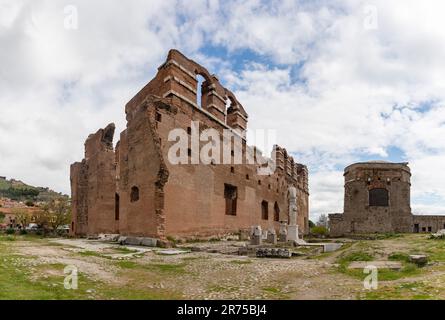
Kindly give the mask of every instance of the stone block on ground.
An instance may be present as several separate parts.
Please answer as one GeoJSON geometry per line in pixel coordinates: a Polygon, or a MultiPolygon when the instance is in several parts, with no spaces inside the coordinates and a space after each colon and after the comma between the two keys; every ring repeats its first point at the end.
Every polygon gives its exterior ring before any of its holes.
{"type": "Polygon", "coordinates": [[[278,244],[277,243],[277,236],[275,232],[270,232],[268,233],[267,242],[274,245],[278,244]]]}
{"type": "Polygon", "coordinates": [[[278,238],[279,243],[280,242],[287,242],[288,238],[287,237],[287,224],[285,223],[281,223],[280,226],[278,238]]]}
{"type": "Polygon", "coordinates": [[[137,246],[141,245],[143,239],[139,237],[127,237],[124,244],[129,245],[139,245],[137,246]]]}
{"type": "Polygon", "coordinates": [[[158,239],[152,238],[142,238],[141,245],[143,246],[152,247],[156,247],[158,243],[158,239]]]}
{"type": "Polygon", "coordinates": [[[432,233],[430,236],[431,239],[445,239],[445,229],[441,229],[443,230],[440,230],[436,233],[432,233]]]}
{"type": "Polygon", "coordinates": [[[421,267],[426,265],[428,262],[428,257],[425,255],[410,255],[409,257],[409,261],[421,267]]]}
{"type": "Polygon", "coordinates": [[[261,245],[262,243],[262,231],[261,226],[253,226],[251,232],[252,232],[251,237],[251,245],[261,245]]]}
{"type": "Polygon", "coordinates": [[[337,250],[341,248],[343,244],[341,243],[327,243],[323,244],[323,252],[332,252],[337,250]]]}
{"type": "Polygon", "coordinates": [[[120,236],[119,234],[99,234],[98,238],[100,239],[98,240],[114,242],[118,241],[118,240],[120,236]]]}
{"type": "Polygon", "coordinates": [[[373,266],[377,268],[378,269],[386,269],[399,270],[403,267],[401,262],[393,261],[352,261],[348,267],[348,269],[362,269],[373,266]]]}
{"type": "Polygon", "coordinates": [[[261,238],[263,241],[267,241],[268,237],[268,232],[267,230],[263,230],[261,234],[261,238]]]}
{"type": "Polygon", "coordinates": [[[298,226],[294,225],[290,225],[288,226],[287,239],[289,241],[297,241],[299,238],[298,230],[298,226]]]}
{"type": "Polygon", "coordinates": [[[157,252],[158,254],[165,255],[177,255],[181,254],[190,253],[190,251],[182,250],[171,249],[169,250],[162,250],[157,252]]]}

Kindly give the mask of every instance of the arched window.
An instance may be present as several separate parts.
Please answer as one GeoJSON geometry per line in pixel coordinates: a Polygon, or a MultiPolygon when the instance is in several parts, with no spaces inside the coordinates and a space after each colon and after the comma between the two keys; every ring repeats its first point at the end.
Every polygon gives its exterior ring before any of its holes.
{"type": "Polygon", "coordinates": [[[277,221],[278,223],[280,215],[280,210],[279,206],[277,202],[275,202],[274,207],[274,221],[277,221]]]}
{"type": "Polygon", "coordinates": [[[131,189],[131,193],[130,198],[131,202],[137,202],[139,199],[139,188],[135,186],[134,185],[131,189]]]}
{"type": "Polygon", "coordinates": [[[115,196],[115,220],[118,221],[120,217],[119,218],[120,214],[120,197],[118,193],[116,193],[115,196]]]}
{"type": "Polygon", "coordinates": [[[262,201],[261,205],[262,215],[262,219],[264,220],[268,220],[268,202],[266,201],[262,201]]]}
{"type": "Polygon", "coordinates": [[[369,190],[369,206],[376,206],[385,207],[389,206],[389,191],[383,188],[376,188],[374,189],[369,190]]]}

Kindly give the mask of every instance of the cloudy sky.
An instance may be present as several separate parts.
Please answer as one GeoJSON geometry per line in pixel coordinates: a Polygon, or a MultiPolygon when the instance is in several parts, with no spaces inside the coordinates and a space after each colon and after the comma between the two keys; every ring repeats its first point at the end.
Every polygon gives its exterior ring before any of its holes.
{"type": "Polygon", "coordinates": [[[392,0],[293,1],[144,0],[72,0],[68,1],[20,0],[0,0],[0,174],[69,193],[69,164],[82,158],[84,141],[87,135],[114,121],[120,131],[125,127],[124,104],[153,77],[170,48],[176,48],[217,74],[224,85],[233,90],[248,111],[251,128],[277,129],[278,143],[293,153],[297,161],[307,164],[310,171],[311,215],[314,220],[322,212],[342,212],[343,168],[353,162],[374,159],[409,162],[412,170],[412,207],[416,214],[445,214],[445,10],[445,1],[392,0]]]}

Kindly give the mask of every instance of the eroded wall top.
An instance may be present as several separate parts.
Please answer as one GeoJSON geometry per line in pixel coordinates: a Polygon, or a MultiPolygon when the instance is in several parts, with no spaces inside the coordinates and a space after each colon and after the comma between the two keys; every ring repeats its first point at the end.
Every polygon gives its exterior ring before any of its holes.
{"type": "Polygon", "coordinates": [[[154,79],[147,84],[140,92],[130,100],[126,106],[126,113],[129,114],[150,94],[165,98],[173,97],[189,104],[205,112],[211,117],[220,122],[236,130],[242,131],[247,129],[248,115],[244,108],[233,93],[228,89],[222,86],[218,79],[215,75],[210,74],[208,70],[194,61],[184,56],[180,51],[172,49],[169,53],[165,63],[158,68],[158,72],[154,79]],[[200,90],[198,90],[199,83],[198,76],[203,77],[204,81],[202,82],[200,90]],[[198,93],[202,93],[201,94],[198,100],[198,93]]]}

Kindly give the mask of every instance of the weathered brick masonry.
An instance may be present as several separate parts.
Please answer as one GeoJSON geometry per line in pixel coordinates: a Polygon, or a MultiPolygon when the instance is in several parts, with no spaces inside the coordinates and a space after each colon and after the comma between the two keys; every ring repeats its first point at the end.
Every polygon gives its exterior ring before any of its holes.
{"type": "MultiPolygon", "coordinates": [[[[171,50],[165,63],[159,67],[157,75],[125,107],[127,127],[120,135],[120,140],[113,151],[114,124],[88,137],[84,161],[71,165],[72,206],[73,211],[72,232],[77,235],[107,233],[164,238],[168,236],[191,237],[218,235],[246,230],[255,225],[278,230],[280,221],[288,221],[289,208],[288,187],[296,186],[298,194],[298,223],[301,233],[308,233],[308,171],[306,166],[296,163],[283,147],[276,146],[273,152],[276,159],[276,170],[268,175],[258,174],[258,164],[251,164],[246,161],[246,153],[253,154],[255,149],[247,145],[243,133],[248,123],[248,114],[231,91],[223,87],[215,76],[211,74],[204,68],[175,50],[171,50]],[[242,150],[242,164],[172,164],[168,159],[169,150],[175,142],[168,139],[171,129],[182,128],[190,137],[198,133],[191,121],[199,122],[199,131],[213,127],[223,137],[223,129],[230,129],[242,150]],[[201,87],[201,106],[198,105],[198,74],[205,79],[201,87]]],[[[194,157],[196,150],[190,147],[189,154],[190,158],[194,157]]],[[[221,149],[227,143],[221,139],[221,149]]],[[[232,152],[228,157],[233,159],[236,155],[232,152]]],[[[201,147],[209,142],[201,142],[201,147]]]]}
{"type": "Polygon", "coordinates": [[[396,232],[400,233],[421,232],[436,232],[441,229],[445,229],[445,216],[435,216],[413,215],[410,206],[411,172],[407,163],[392,163],[381,161],[373,161],[375,162],[358,163],[348,166],[344,173],[345,181],[344,214],[329,214],[330,236],[340,236],[349,234],[380,233],[396,232]]]}

